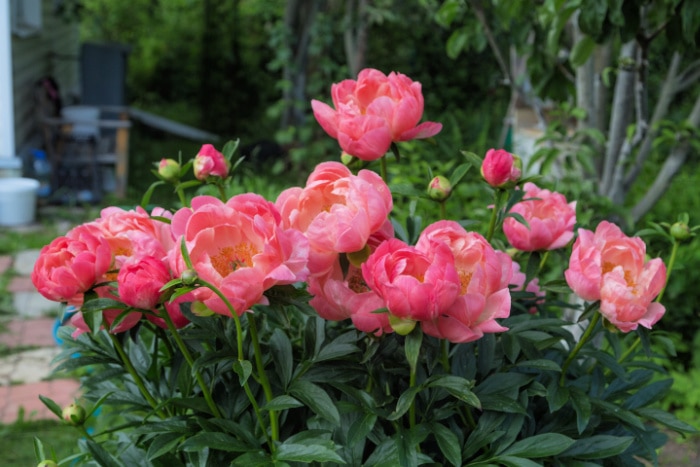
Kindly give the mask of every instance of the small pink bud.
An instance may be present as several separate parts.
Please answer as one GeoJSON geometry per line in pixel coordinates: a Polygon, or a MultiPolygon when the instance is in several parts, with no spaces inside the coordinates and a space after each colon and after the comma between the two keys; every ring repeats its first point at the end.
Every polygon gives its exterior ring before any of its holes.
{"type": "Polygon", "coordinates": [[[490,149],[487,152],[482,164],[481,173],[486,182],[494,188],[507,188],[515,185],[520,178],[522,173],[522,163],[519,157],[501,149],[490,149]]]}
{"type": "Polygon", "coordinates": [[[172,159],[167,159],[163,158],[160,162],[158,168],[158,174],[165,180],[169,182],[174,182],[178,181],[180,174],[180,164],[176,161],[172,159]]]}
{"type": "Polygon", "coordinates": [[[209,144],[204,144],[195,158],[193,164],[193,169],[195,177],[199,180],[205,180],[210,177],[217,177],[224,178],[228,176],[230,165],[222,153],[215,149],[213,145],[209,144]]]}
{"type": "Polygon", "coordinates": [[[451,195],[452,187],[452,183],[445,177],[440,175],[433,178],[428,187],[428,196],[432,199],[438,201],[443,201],[447,199],[451,195]]]}

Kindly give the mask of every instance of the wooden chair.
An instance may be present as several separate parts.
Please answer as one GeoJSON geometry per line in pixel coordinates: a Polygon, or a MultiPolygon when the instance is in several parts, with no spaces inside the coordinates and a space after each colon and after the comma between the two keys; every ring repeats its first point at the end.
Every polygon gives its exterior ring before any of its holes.
{"type": "Polygon", "coordinates": [[[99,201],[104,193],[104,181],[101,175],[104,166],[114,166],[114,194],[121,199],[126,195],[128,181],[129,143],[129,132],[131,125],[127,107],[91,107],[85,106],[63,107],[60,98],[58,87],[52,78],[45,78],[36,83],[35,94],[37,117],[48,158],[52,165],[52,189],[55,193],[91,190],[91,201],[99,201]]]}

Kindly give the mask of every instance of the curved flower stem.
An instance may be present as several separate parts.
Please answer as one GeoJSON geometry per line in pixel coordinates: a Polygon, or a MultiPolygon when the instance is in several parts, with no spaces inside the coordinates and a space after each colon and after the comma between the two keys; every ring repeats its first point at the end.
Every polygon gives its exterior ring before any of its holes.
{"type": "Polygon", "coordinates": [[[118,338],[114,334],[107,332],[113,344],[127,371],[132,377],[139,390],[149,404],[160,418],[165,418],[165,414],[158,408],[159,404],[153,397],[147,389],[142,379],[135,369],[118,338]]]}
{"type": "Polygon", "coordinates": [[[213,415],[217,418],[223,418],[219,409],[212,397],[210,390],[200,371],[194,367],[194,360],[192,356],[173,323],[167,311],[164,311],[161,316],[164,320],[171,334],[173,339],[189,365],[191,370],[193,370],[196,379],[199,385],[206,402],[213,415]]]}
{"type": "Polygon", "coordinates": [[[182,207],[189,207],[189,205],[185,197],[184,192],[180,186],[177,186],[175,190],[182,205],[182,207]]]}
{"type": "Polygon", "coordinates": [[[674,240],[671,253],[668,264],[667,269],[666,280],[664,286],[659,294],[656,299],[656,302],[660,302],[663,296],[665,291],[668,284],[669,278],[673,268],[676,259],[677,253],[679,246],[679,240],[674,240]]]}
{"type": "Polygon", "coordinates": [[[577,355],[581,349],[590,338],[592,335],[593,331],[597,324],[600,319],[600,313],[594,313],[594,314],[587,328],[581,337],[579,341],[562,366],[562,370],[560,379],[559,383],[563,388],[566,378],[566,373],[570,365],[577,355]]]}
{"type": "MultiPolygon", "coordinates": [[[[248,316],[249,329],[254,348],[255,357],[259,380],[265,394],[267,402],[269,402],[274,398],[269,380],[266,374],[262,358],[262,354],[259,342],[257,327],[254,317],[252,316],[248,316]]],[[[271,410],[269,411],[271,434],[272,441],[277,441],[279,437],[278,416],[277,411],[271,410]]]]}
{"type": "MultiPolygon", "coordinates": [[[[243,344],[243,335],[241,321],[233,306],[223,293],[216,286],[198,278],[199,285],[206,287],[213,291],[226,305],[235,324],[237,339],[237,358],[239,362],[244,361],[243,344]]],[[[246,380],[242,385],[253,408],[261,428],[266,439],[271,452],[275,452],[276,448],[269,435],[258,404],[246,380]]]]}
{"type": "Polygon", "coordinates": [[[640,344],[641,342],[641,338],[637,337],[633,343],[620,357],[617,363],[621,363],[625,361],[634,351],[640,344]]]}

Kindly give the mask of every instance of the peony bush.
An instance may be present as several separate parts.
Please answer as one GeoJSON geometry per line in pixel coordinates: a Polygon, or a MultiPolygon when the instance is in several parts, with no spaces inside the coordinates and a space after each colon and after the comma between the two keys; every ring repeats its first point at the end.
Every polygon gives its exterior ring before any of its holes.
{"type": "MultiPolygon", "coordinates": [[[[490,149],[483,158],[464,152],[450,175],[426,176],[427,190],[421,195],[442,218],[423,227],[419,213],[409,215],[410,226],[419,226],[414,243],[393,215],[398,196],[386,166],[407,171],[397,143],[437,136],[442,126],[423,119],[422,87],[404,75],[369,69],[330,88],[334,107],[313,100],[314,115],[325,131],[339,142],[345,163],[330,160],[317,165],[303,187],[289,187],[273,201],[251,192],[227,197],[237,143],[231,142],[219,150],[208,144],[189,162],[164,159],[156,165],[158,180],[144,197],[145,207],[154,188],[171,183],[178,198],[168,207],[103,210],[99,219],[78,226],[44,247],[31,278],[44,297],[70,305],[75,312],[59,332],[65,343],[58,371],[82,370],[83,397],[65,410],[46,397],[45,405],[84,434],[71,459],[46,461],[109,465],[431,465],[581,466],[654,464],[666,438],[661,427],[685,434],[696,431],[657,406],[673,383],[653,358],[674,353],[670,339],[650,329],[667,313],[660,300],[673,265],[648,257],[644,241],[606,220],[589,230],[577,224],[577,203],[546,187],[538,177],[524,177],[519,158],[502,149],[490,149]],[[494,195],[488,219],[447,219],[445,203],[460,203],[458,183],[475,183],[494,195]],[[180,181],[192,169],[197,181],[180,181]],[[212,191],[187,193],[200,184],[212,191]]],[[[676,248],[680,239],[659,227],[676,248]]],[[[41,458],[48,451],[37,441],[41,458]]]]}

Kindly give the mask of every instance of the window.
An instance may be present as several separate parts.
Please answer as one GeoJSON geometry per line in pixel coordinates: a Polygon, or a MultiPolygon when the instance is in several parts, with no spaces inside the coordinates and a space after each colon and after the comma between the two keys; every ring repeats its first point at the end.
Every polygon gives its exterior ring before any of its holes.
{"type": "Polygon", "coordinates": [[[27,37],[36,34],[41,30],[42,24],[42,0],[11,0],[11,22],[12,32],[19,37],[27,37]]]}

